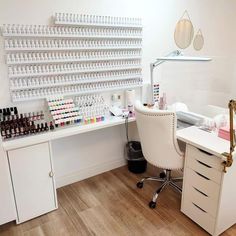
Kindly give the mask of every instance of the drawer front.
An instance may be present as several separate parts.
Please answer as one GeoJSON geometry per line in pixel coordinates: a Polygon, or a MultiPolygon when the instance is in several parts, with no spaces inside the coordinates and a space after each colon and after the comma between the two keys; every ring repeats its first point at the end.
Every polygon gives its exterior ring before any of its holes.
{"type": "Polygon", "coordinates": [[[198,224],[204,229],[211,234],[215,233],[214,232],[215,224],[215,219],[206,212],[199,207],[196,203],[189,201],[185,201],[182,205],[181,211],[198,224]]]}
{"type": "Polygon", "coordinates": [[[222,173],[222,171],[218,171],[220,170],[214,168],[214,164],[213,166],[212,163],[209,163],[208,159],[213,157],[206,156],[206,157],[201,156],[203,155],[198,155],[198,156],[194,153],[195,154],[189,153],[192,151],[189,151],[188,154],[186,162],[187,167],[188,167],[194,170],[208,178],[213,181],[219,184],[221,183],[222,173]]]}
{"type": "Polygon", "coordinates": [[[211,154],[197,148],[190,145],[187,145],[187,158],[190,159],[196,159],[200,161],[208,166],[212,167],[212,168],[217,170],[221,172],[223,171],[223,169],[222,160],[219,158],[211,154]]]}
{"type": "Polygon", "coordinates": [[[185,168],[184,179],[185,177],[185,185],[192,185],[200,191],[208,196],[213,199],[218,199],[219,195],[220,187],[221,186],[217,184],[203,175],[189,168],[185,168]]]}
{"type": "Polygon", "coordinates": [[[211,197],[202,192],[198,188],[194,186],[194,183],[190,184],[189,182],[189,184],[185,186],[185,198],[186,200],[194,203],[210,215],[214,218],[215,218],[217,213],[218,199],[214,198],[211,197]]]}

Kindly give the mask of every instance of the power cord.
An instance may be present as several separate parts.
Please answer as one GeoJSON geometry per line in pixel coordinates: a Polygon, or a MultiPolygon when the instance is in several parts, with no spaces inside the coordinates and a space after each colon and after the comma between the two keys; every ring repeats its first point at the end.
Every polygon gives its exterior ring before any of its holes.
{"type": "Polygon", "coordinates": [[[128,130],[128,124],[129,114],[124,114],[125,121],[125,125],[126,133],[127,143],[129,143],[129,139],[128,130]]]}

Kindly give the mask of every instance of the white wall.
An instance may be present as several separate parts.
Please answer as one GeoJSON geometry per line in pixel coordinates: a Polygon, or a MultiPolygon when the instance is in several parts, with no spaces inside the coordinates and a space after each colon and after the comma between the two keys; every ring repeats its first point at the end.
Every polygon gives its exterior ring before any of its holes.
{"type": "MultiPolygon", "coordinates": [[[[51,15],[56,12],[65,12],[119,16],[142,17],[144,28],[143,55],[143,73],[145,81],[149,81],[149,63],[156,59],[154,57],[165,55],[176,48],[173,37],[174,29],[177,22],[186,9],[190,16],[196,31],[200,27],[205,38],[205,44],[203,49],[199,52],[193,51],[192,46],[184,52],[190,55],[204,55],[212,57],[213,61],[209,63],[166,63],[157,69],[154,77],[159,80],[161,85],[161,90],[167,92],[167,98],[170,103],[177,100],[185,102],[195,111],[201,111],[203,106],[207,104],[211,104],[225,106],[230,98],[236,97],[236,92],[232,89],[236,86],[235,51],[236,33],[234,29],[236,3],[236,0],[201,0],[111,0],[19,0],[0,0],[0,25],[7,23],[30,24],[49,24],[51,15]]],[[[53,147],[56,153],[56,169],[59,177],[72,174],[81,168],[81,159],[85,168],[91,168],[98,163],[113,160],[117,163],[121,161],[124,141],[124,131],[117,127],[110,129],[66,139],[53,143],[53,147]],[[99,153],[97,160],[90,159],[99,153]],[[111,141],[107,146],[105,140],[111,141]],[[89,152],[86,151],[84,147],[88,147],[89,152]],[[74,166],[80,166],[77,170],[74,166]],[[76,144],[78,141],[78,146],[71,144],[76,144]],[[104,149],[104,155],[101,154],[104,149]]],[[[3,56],[3,41],[1,37],[0,44],[0,107],[10,105],[10,100],[7,74],[3,56]]],[[[32,109],[36,110],[43,105],[39,102],[32,102],[19,104],[22,109],[32,109]]]]}
{"type": "MultiPolygon", "coordinates": [[[[235,83],[235,65],[236,59],[234,55],[236,51],[235,43],[236,33],[234,29],[236,2],[235,0],[206,0],[202,1],[196,0],[145,0],[96,0],[23,0],[19,1],[15,0],[1,0],[0,5],[0,25],[5,23],[34,24],[47,24],[51,22],[50,16],[55,12],[68,12],[77,13],[100,14],[118,16],[127,16],[142,17],[144,25],[143,62],[144,79],[149,81],[149,63],[157,57],[165,54],[176,48],[173,38],[174,29],[177,22],[186,9],[190,16],[196,31],[201,28],[206,41],[203,49],[199,52],[194,51],[191,47],[185,51],[186,54],[211,56],[214,60],[210,63],[167,63],[159,68],[155,75],[160,80],[163,91],[166,91],[170,102],[177,100],[181,100],[192,106],[196,111],[201,110],[200,106],[206,104],[225,105],[230,97],[235,97],[236,95],[233,89],[235,83]]],[[[0,58],[0,106],[6,105],[10,102],[6,70],[2,55],[0,58]]],[[[1,37],[0,48],[0,56],[3,52],[2,50],[3,46],[1,37]]],[[[33,107],[39,104],[34,102],[33,107]]],[[[25,108],[29,104],[24,104],[25,108]]]]}

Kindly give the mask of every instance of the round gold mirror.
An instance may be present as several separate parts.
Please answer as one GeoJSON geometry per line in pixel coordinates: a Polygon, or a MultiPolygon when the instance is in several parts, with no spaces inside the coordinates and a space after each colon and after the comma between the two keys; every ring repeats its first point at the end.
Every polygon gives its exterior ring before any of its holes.
{"type": "Polygon", "coordinates": [[[194,39],[193,44],[194,49],[198,51],[202,49],[204,44],[204,38],[200,29],[199,30],[196,35],[194,39]]]}
{"type": "MultiPolygon", "coordinates": [[[[193,25],[190,19],[182,18],[185,16],[183,16],[178,22],[175,29],[174,36],[175,42],[176,44],[179,48],[184,49],[190,46],[191,43],[194,35],[194,30],[193,25]]],[[[184,14],[186,13],[188,17],[189,18],[189,17],[186,11],[184,14]]]]}

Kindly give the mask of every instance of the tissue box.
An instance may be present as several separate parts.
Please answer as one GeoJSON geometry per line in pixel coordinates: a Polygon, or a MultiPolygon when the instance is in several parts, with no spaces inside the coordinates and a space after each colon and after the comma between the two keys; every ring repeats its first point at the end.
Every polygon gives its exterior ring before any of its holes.
{"type": "Polygon", "coordinates": [[[229,141],[230,141],[230,134],[229,127],[223,127],[219,129],[218,133],[218,137],[225,139],[229,141]]]}

